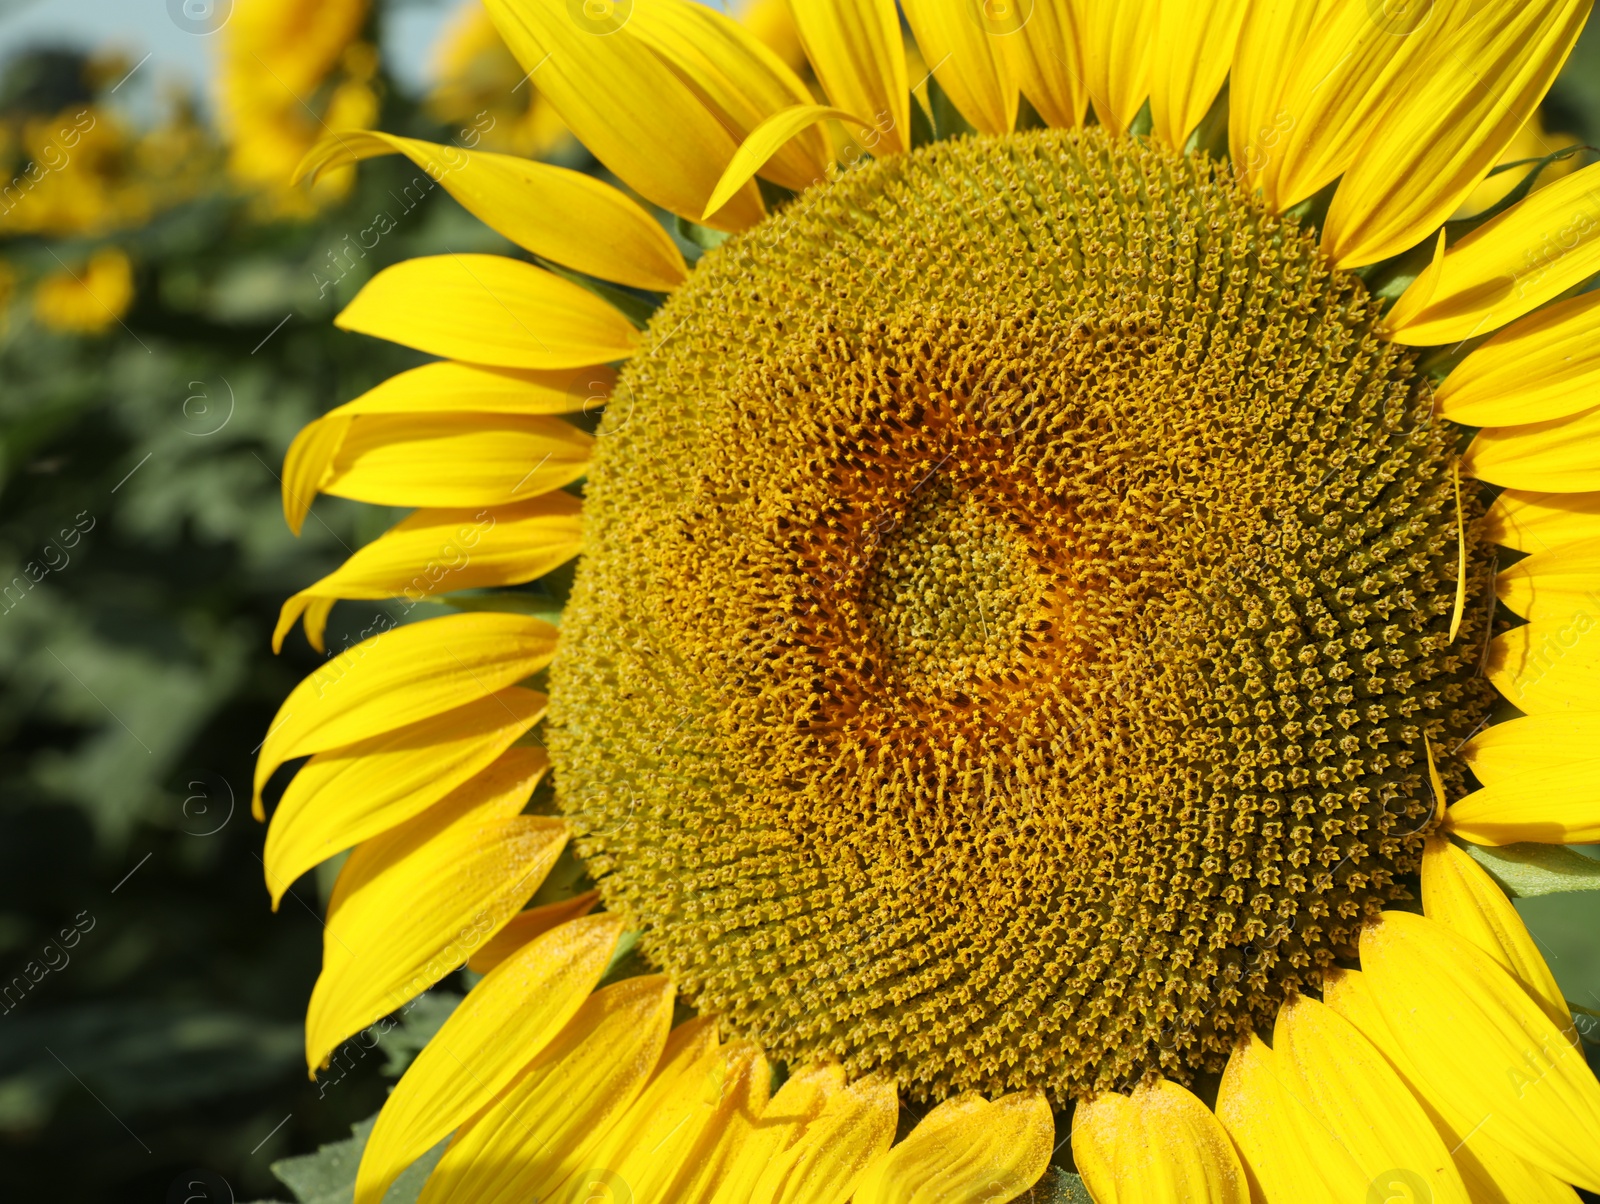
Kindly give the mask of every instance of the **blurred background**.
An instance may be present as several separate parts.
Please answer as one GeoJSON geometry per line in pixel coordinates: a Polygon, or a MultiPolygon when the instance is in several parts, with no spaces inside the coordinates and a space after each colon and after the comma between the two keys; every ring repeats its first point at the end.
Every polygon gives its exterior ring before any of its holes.
{"type": "MultiPolygon", "coordinates": [[[[329,499],[297,540],[283,522],[276,474],[291,437],[305,422],[421,358],[331,327],[332,316],[376,270],[405,258],[448,250],[512,251],[399,157],[328,174],[311,191],[288,184],[297,161],[327,131],[364,126],[593,167],[499,42],[475,0],[0,0],[0,744],[0,1195],[13,1200],[203,1202],[268,1199],[324,1204],[347,1200],[364,1121],[455,998],[447,981],[372,1050],[351,1047],[317,1085],[305,1078],[300,1024],[321,957],[321,897],[332,877],[303,880],[273,915],[261,879],[262,830],[247,814],[252,755],[280,700],[318,659],[298,637],[275,659],[267,643],[282,600],[388,526],[395,516],[329,499]]],[[[1600,894],[1572,894],[1519,901],[1569,999],[1600,1011],[1600,894]]],[[[1600,142],[1600,26],[1592,26],[1538,121],[1551,138],[1600,142]]],[[[735,10],[787,58],[798,49],[781,0],[735,10]]],[[[375,616],[353,603],[336,609],[328,645],[338,650],[375,616]]],[[[401,1182],[389,1199],[415,1199],[415,1185],[401,1182]]]]}

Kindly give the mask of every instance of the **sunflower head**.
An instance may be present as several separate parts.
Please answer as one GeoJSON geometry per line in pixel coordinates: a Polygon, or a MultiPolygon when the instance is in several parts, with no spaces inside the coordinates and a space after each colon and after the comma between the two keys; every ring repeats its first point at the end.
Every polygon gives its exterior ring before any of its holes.
{"type": "Polygon", "coordinates": [[[789,1061],[835,1053],[856,1073],[882,1066],[918,1095],[1044,1086],[1057,1101],[1161,1072],[1219,1071],[1235,1040],[1355,946],[1361,924],[1407,893],[1435,807],[1424,740],[1453,748],[1487,715],[1487,685],[1474,675],[1485,628],[1487,555],[1473,550],[1466,635],[1451,641],[1458,554],[1453,431],[1432,419],[1431,395],[1408,355],[1374,334],[1379,312],[1358,280],[1329,268],[1304,229],[1266,213],[1211,164],[1088,129],[950,142],[871,165],[809,195],[774,238],[761,224],[711,254],[645,332],[660,348],[622,373],[633,412],[602,425],[586,497],[591,531],[552,684],[557,795],[602,890],[689,997],[789,1061]]]}

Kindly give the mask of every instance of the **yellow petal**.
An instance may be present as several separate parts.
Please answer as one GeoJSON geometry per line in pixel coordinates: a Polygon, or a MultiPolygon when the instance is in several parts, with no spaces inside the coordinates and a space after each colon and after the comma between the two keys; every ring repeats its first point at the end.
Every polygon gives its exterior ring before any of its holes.
{"type": "Polygon", "coordinates": [[[1284,90],[1295,78],[1307,37],[1319,13],[1319,0],[1279,0],[1253,3],[1237,41],[1231,77],[1229,103],[1231,165],[1250,192],[1261,190],[1270,208],[1278,208],[1276,182],[1288,136],[1295,122],[1282,103],[1284,90]]]}
{"type": "Polygon", "coordinates": [[[1546,1171],[1590,1191],[1600,1186],[1600,1169],[1593,1152],[1600,1149],[1600,1087],[1581,1056],[1539,1006],[1492,958],[1460,935],[1431,920],[1408,913],[1385,912],[1380,923],[1363,930],[1360,950],[1362,965],[1394,1040],[1401,1046],[1415,1085],[1453,1126],[1480,1124],[1486,1137],[1546,1171]]]}
{"type": "Polygon", "coordinates": [[[1150,77],[1150,104],[1154,132],[1175,149],[1181,149],[1215,101],[1230,70],[1249,0],[1159,0],[1159,20],[1150,77]]]}
{"type": "Polygon", "coordinates": [[[1439,1112],[1416,1087],[1416,1073],[1384,1017],[1384,1008],[1373,992],[1368,977],[1360,972],[1334,969],[1324,977],[1323,992],[1326,1003],[1362,1032],[1383,1054],[1420,1103],[1451,1153],[1473,1204],[1577,1204],[1578,1197],[1572,1188],[1490,1140],[1476,1124],[1456,1127],[1439,1112]]]}
{"type": "Polygon", "coordinates": [[[803,1067],[788,1078],[769,1102],[746,1137],[742,1149],[727,1167],[712,1199],[715,1204],[748,1204],[757,1183],[775,1157],[792,1147],[826,1108],[828,1103],[844,1086],[844,1070],[835,1063],[803,1067]]]}
{"type": "Polygon", "coordinates": [[[1125,0],[1077,0],[1077,28],[1082,40],[1081,60],[1085,75],[1085,83],[1101,123],[1117,133],[1127,131],[1148,96],[1156,20],[1156,5],[1151,3],[1130,3],[1125,0]]]}
{"type": "MultiPolygon", "coordinates": [[[[569,494],[555,491],[515,505],[474,510],[420,509],[373,542],[354,552],[341,567],[285,602],[274,638],[275,651],[303,608],[315,599],[370,599],[404,597],[413,603],[444,592],[519,584],[534,580],[576,556],[582,547],[581,502],[569,494]]],[[[307,630],[313,647],[322,650],[322,629],[308,621],[307,630]]]]}
{"type": "MultiPolygon", "coordinates": [[[[678,1026],[670,1032],[652,1077],[634,1102],[601,1136],[590,1157],[588,1166],[599,1170],[571,1174],[549,1198],[562,1204],[578,1204],[591,1198],[596,1191],[616,1186],[616,1170],[630,1151],[638,1150],[648,1139],[647,1149],[656,1149],[663,1139],[659,1120],[690,1079],[706,1082],[708,1070],[726,1064],[713,1057],[718,1048],[716,1018],[698,1017],[678,1026]]],[[[637,1201],[649,1198],[635,1193],[637,1201]]]]}
{"type": "Polygon", "coordinates": [[[1459,35],[1471,4],[1466,0],[1439,0],[1424,9],[1385,10],[1362,3],[1338,3],[1325,6],[1307,38],[1278,103],[1290,122],[1282,144],[1270,204],[1285,209],[1311,196],[1346,172],[1373,132],[1374,123],[1396,95],[1418,86],[1416,71],[1419,59],[1459,35]]]}
{"type": "Polygon", "coordinates": [[[254,779],[254,811],[261,818],[260,791],[273,772],[290,758],[329,750],[388,733],[485,697],[530,676],[549,663],[556,647],[557,628],[533,617],[495,613],[471,613],[434,619],[386,630],[337,655],[301,682],[282,704],[260,749],[254,779]]]}
{"type": "MultiPolygon", "coordinates": [[[[1436,230],[1477,187],[1536,109],[1565,60],[1589,12],[1592,0],[1528,0],[1512,7],[1486,6],[1451,35],[1436,40],[1376,119],[1374,131],[1351,161],[1323,223],[1323,249],[1340,268],[1356,268],[1406,251],[1436,230]]],[[[1440,343],[1467,336],[1412,330],[1406,342],[1440,343]]],[[[1470,236],[1495,238],[1488,225],[1470,236]]]]}
{"type": "Polygon", "coordinates": [[[742,1043],[729,1047],[729,1056],[713,1107],[693,1145],[686,1151],[681,1171],[663,1196],[677,1204],[710,1204],[730,1171],[739,1163],[755,1135],[756,1125],[768,1103],[772,1073],[765,1055],[754,1044],[742,1043]]]}
{"type": "Polygon", "coordinates": [[[614,187],[583,173],[514,156],[447,146],[371,131],[342,131],[323,140],[308,153],[296,176],[303,176],[364,159],[396,153],[404,154],[473,215],[515,244],[556,263],[599,278],[644,289],[670,291],[684,280],[688,272],[681,253],[663,227],[646,211],[614,187]]]}
{"type": "Polygon", "coordinates": [[[399,1008],[459,967],[536,892],[567,841],[568,830],[563,820],[519,815],[528,795],[501,793],[477,778],[422,815],[357,847],[342,867],[328,905],[322,969],[312,993],[306,1023],[306,1053],[309,1067],[319,1068],[345,1038],[399,1008]]]}
{"type": "Polygon", "coordinates": [[[1589,492],[1600,488],[1600,456],[1594,455],[1595,439],[1600,436],[1600,406],[1564,418],[1508,427],[1489,427],[1478,432],[1462,461],[1463,471],[1479,479],[1511,488],[1555,492],[1589,492]]]}
{"type": "Polygon", "coordinates": [[[1384,321],[1392,341],[1412,345],[1447,344],[1490,333],[1544,304],[1600,269],[1600,222],[1594,215],[1600,203],[1600,163],[1574,173],[1535,192],[1449,247],[1440,262],[1421,274],[1404,293],[1384,321]]]}
{"type": "Polygon", "coordinates": [[[826,106],[808,104],[793,107],[776,113],[753,131],[740,146],[708,202],[708,212],[714,211],[758,172],[774,153],[801,132],[825,120],[837,120],[849,123],[854,132],[864,133],[866,128],[862,122],[844,111],[826,106]]]}
{"type": "Polygon", "coordinates": [[[1522,617],[1532,620],[1560,620],[1584,610],[1593,611],[1600,607],[1600,540],[1588,540],[1568,544],[1555,550],[1537,552],[1500,573],[1497,579],[1497,595],[1506,606],[1522,617]]]}
{"type": "Polygon", "coordinates": [[[1230,1056],[1219,1090],[1215,1113],[1235,1145],[1252,1190],[1252,1198],[1270,1204],[1299,1204],[1303,1201],[1364,1201],[1371,1177],[1334,1138],[1303,1097],[1305,1092],[1291,1089],[1293,1070],[1282,1065],[1283,1058],[1251,1032],[1230,1056]]]}
{"type": "Polygon", "coordinates": [[[589,290],[538,267],[501,256],[477,254],[448,254],[412,258],[378,272],[334,321],[342,329],[371,335],[439,356],[503,368],[548,370],[574,368],[628,358],[638,345],[639,332],[626,318],[589,290]]]}
{"type": "Polygon", "coordinates": [[[991,13],[1013,14],[1009,6],[968,4],[965,0],[903,0],[904,11],[925,61],[933,65],[934,76],[954,104],[979,133],[1006,134],[1014,125],[1017,109],[1018,92],[1010,70],[1009,58],[998,43],[1000,38],[1016,31],[1007,27],[1004,15],[997,20],[991,13]]]}
{"type": "Polygon", "coordinates": [[[1073,1118],[1072,1149],[1077,1168],[1097,1204],[1164,1204],[1169,1201],[1203,1200],[1217,1204],[1249,1204],[1250,1194],[1245,1175],[1231,1140],[1212,1111],[1184,1087],[1163,1079],[1153,1087],[1137,1086],[1130,1097],[1108,1092],[1079,1103],[1073,1118]]]}
{"type": "Polygon", "coordinates": [[[831,104],[874,124],[880,137],[868,150],[881,157],[905,152],[910,146],[910,92],[900,20],[894,0],[793,0],[794,17],[805,52],[831,104]]]}
{"type": "Polygon", "coordinates": [[[616,370],[602,366],[546,371],[497,369],[442,360],[393,376],[359,397],[332,410],[325,418],[379,414],[472,413],[496,413],[528,416],[594,412],[610,394],[616,382],[616,370]]]}
{"type": "MultiPolygon", "coordinates": [[[[653,203],[686,218],[697,219],[738,141],[682,78],[627,26],[632,6],[570,8],[559,0],[484,0],[494,24],[538,91],[585,146],[623,182],[653,203]]],[[[764,210],[757,190],[751,185],[711,220],[718,229],[740,230],[759,220],[764,210]]]]}
{"type": "Polygon", "coordinates": [[[1532,714],[1577,710],[1600,710],[1600,649],[1590,634],[1596,626],[1596,616],[1586,609],[1564,620],[1534,621],[1506,632],[1491,642],[1485,674],[1501,694],[1520,710],[1532,714]]]}
{"type": "Polygon", "coordinates": [[[1484,787],[1458,801],[1448,812],[1448,828],[1464,839],[1481,844],[1502,844],[1532,841],[1543,843],[1587,843],[1600,837],[1600,710],[1560,710],[1524,716],[1490,727],[1467,744],[1462,756],[1484,787]]]}
{"type": "Polygon", "coordinates": [[[1504,329],[1465,358],[1438,389],[1435,399],[1438,414],[1453,421],[1470,426],[1509,426],[1565,417],[1593,407],[1600,396],[1600,293],[1588,293],[1553,304],[1504,329]]]}
{"type": "Polygon", "coordinates": [[[1008,56],[1012,75],[1036,111],[1051,127],[1070,128],[1082,125],[1088,98],[1079,51],[1079,35],[1070,0],[1032,0],[1031,11],[1023,10],[1026,14],[1020,29],[1000,39],[1000,51],[1008,56]]]}
{"type": "Polygon", "coordinates": [[[286,455],[281,483],[283,506],[286,521],[294,535],[299,535],[304,521],[326,477],[328,469],[342,444],[351,424],[349,417],[331,414],[310,423],[297,434],[286,455]]]}
{"type": "MultiPolygon", "coordinates": [[[[636,4],[627,27],[670,64],[740,144],[773,115],[792,106],[812,103],[811,93],[783,61],[740,23],[693,0],[651,0],[636,4]]],[[[824,178],[834,158],[824,131],[813,130],[779,148],[760,170],[763,176],[797,192],[824,178]]],[[[714,214],[720,203],[706,206],[714,214]]]]}
{"type": "Polygon", "coordinates": [[[429,1178],[418,1204],[517,1204],[544,1199],[567,1176],[591,1166],[590,1156],[608,1127],[632,1104],[647,1083],[666,1042],[673,1008],[674,988],[666,977],[652,976],[624,980],[592,994],[562,1031],[533,1060],[526,1070],[480,1114],[462,1127],[429,1178]]]}
{"type": "Polygon", "coordinates": [[[446,507],[496,506],[545,494],[581,478],[587,471],[594,438],[558,417],[499,414],[432,414],[367,415],[353,421],[322,482],[322,492],[378,505],[446,507]]]}
{"type": "Polygon", "coordinates": [[[1546,767],[1557,768],[1571,767],[1581,775],[1591,759],[1600,758],[1595,742],[1600,735],[1600,711],[1565,711],[1556,713],[1524,716],[1490,726],[1466,743],[1461,754],[1463,760],[1480,782],[1493,787],[1508,784],[1546,767]]]}
{"type": "Polygon", "coordinates": [[[1590,539],[1600,538],[1600,493],[1570,494],[1541,494],[1507,489],[1497,497],[1484,524],[1483,535],[1487,539],[1512,549],[1529,552],[1543,551],[1590,539]]]}
{"type": "Polygon", "coordinates": [[[1283,1004],[1274,1029],[1274,1051],[1281,1084],[1314,1115],[1334,1141],[1343,1148],[1372,1182],[1387,1174],[1393,1183],[1409,1185],[1414,1195],[1442,1204],[1468,1204],[1467,1193],[1445,1144],[1410,1089],[1369,1040],[1349,1022],[1323,1003],[1298,995],[1283,1004]]]}
{"type": "Polygon", "coordinates": [[[761,1057],[759,1049],[749,1041],[738,1041],[710,1050],[675,1078],[670,1089],[661,1097],[657,1111],[640,1125],[616,1162],[604,1163],[638,1200],[678,1200],[671,1188],[693,1151],[702,1147],[702,1139],[714,1141],[716,1134],[709,1128],[729,1099],[731,1084],[738,1082],[754,1060],[761,1057]]]}
{"type": "Polygon", "coordinates": [[[1425,844],[1422,866],[1422,899],[1426,916],[1471,941],[1504,968],[1541,1006],[1557,1027],[1575,1036],[1571,1015],[1559,987],[1510,900],[1471,856],[1451,843],[1447,837],[1435,834],[1425,844]]]}
{"type": "Polygon", "coordinates": [[[773,1159],[751,1193],[749,1204],[810,1204],[814,1201],[838,1202],[848,1200],[870,1164],[891,1147],[898,1117],[898,1097],[893,1082],[875,1074],[848,1085],[829,1099],[822,1114],[808,1126],[800,1139],[773,1159]]]}
{"type": "Polygon", "coordinates": [[[504,775],[507,790],[527,779],[530,787],[549,765],[542,749],[510,747],[543,716],[548,699],[540,693],[512,686],[456,709],[381,735],[314,756],[294,777],[273,813],[263,853],[264,871],[275,909],[287,888],[306,871],[340,852],[415,817],[486,771],[504,775]]]}
{"type": "Polygon", "coordinates": [[[543,935],[506,960],[476,985],[403,1075],[381,1111],[361,1158],[353,1204],[378,1204],[388,1187],[404,1168],[496,1097],[569,1022],[599,979],[620,937],[623,923],[613,915],[599,915],[579,919],[543,935]]]}
{"type": "Polygon", "coordinates": [[[1036,1090],[1003,1096],[991,1103],[973,1092],[950,1098],[932,1109],[903,1141],[877,1158],[865,1173],[852,1198],[858,1204],[925,1204],[954,1199],[1011,1200],[1026,1191],[1044,1174],[1055,1144],[1055,1127],[1051,1109],[1042,1092],[1036,1090]]]}
{"type": "Polygon", "coordinates": [[[400,373],[301,429],[286,456],[282,483],[285,515],[291,529],[298,534],[315,496],[325,482],[354,416],[376,414],[501,413],[519,415],[582,413],[592,416],[604,411],[615,385],[617,373],[609,367],[598,366],[547,372],[490,369],[444,361],[400,373]]]}
{"type": "Polygon", "coordinates": [[[571,898],[547,904],[518,913],[473,954],[468,962],[468,968],[478,974],[486,974],[523,945],[552,929],[589,913],[598,902],[598,891],[590,891],[571,898]]]}

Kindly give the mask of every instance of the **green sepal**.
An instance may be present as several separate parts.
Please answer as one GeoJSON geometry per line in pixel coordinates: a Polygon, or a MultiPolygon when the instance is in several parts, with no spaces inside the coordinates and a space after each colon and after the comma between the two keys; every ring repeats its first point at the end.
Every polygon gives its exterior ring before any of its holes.
{"type": "Polygon", "coordinates": [[[935,75],[930,73],[927,79],[927,85],[934,130],[934,140],[941,140],[975,133],[975,129],[959,111],[939,83],[935,75]]]}
{"type": "Polygon", "coordinates": [[[914,150],[931,144],[937,140],[932,120],[918,98],[914,94],[910,101],[910,116],[911,148],[914,150]]]}
{"type": "Polygon", "coordinates": [[[585,289],[610,305],[640,330],[644,330],[664,299],[658,295],[649,300],[635,293],[571,270],[536,256],[536,263],[544,269],[585,289]]]}
{"type": "Polygon", "coordinates": [[[769,212],[781,209],[794,200],[800,194],[789,188],[758,176],[756,182],[763,201],[769,212]]]}
{"type": "Polygon", "coordinates": [[[1586,856],[1566,846],[1526,843],[1498,846],[1487,846],[1458,842],[1512,898],[1528,898],[1560,893],[1600,890],[1600,860],[1586,856]]]}
{"type": "Polygon", "coordinates": [[[1184,145],[1183,153],[1190,155],[1204,154],[1220,163],[1229,159],[1230,105],[1230,84],[1224,84],[1223,88],[1199,123],[1190,134],[1184,145]]]}
{"type": "Polygon", "coordinates": [[[1017,132],[1048,129],[1050,125],[1038,112],[1034,106],[1025,95],[1019,95],[1017,114],[1013,129],[1017,132]]]}
{"type": "Polygon", "coordinates": [[[1574,1003],[1570,1000],[1565,1000],[1565,1005],[1573,1016],[1576,1028],[1583,1041],[1590,1045],[1600,1046],[1600,1011],[1574,1003]]]}
{"type": "Polygon", "coordinates": [[[1146,100],[1130,124],[1128,132],[1133,138],[1148,138],[1153,132],[1153,115],[1150,103],[1146,100]]]}
{"type": "Polygon", "coordinates": [[[432,600],[459,611],[513,613],[539,618],[559,627],[564,607],[559,600],[530,593],[498,591],[484,594],[448,594],[432,600]]]}
{"type": "Polygon", "coordinates": [[[637,947],[642,933],[635,930],[627,930],[622,933],[608,965],[596,986],[605,986],[618,981],[651,973],[652,968],[637,947]]]}
{"type": "Polygon", "coordinates": [[[725,232],[719,231],[689,221],[679,215],[675,220],[676,233],[684,240],[704,251],[711,250],[719,246],[731,236],[725,232]]]}
{"type": "Polygon", "coordinates": [[[1582,152],[1596,150],[1591,147],[1579,145],[1562,148],[1542,157],[1518,160],[1498,165],[1489,172],[1487,178],[1530,164],[1537,165],[1505,197],[1481,213],[1465,218],[1450,221],[1445,224],[1448,244],[1453,242],[1493,219],[1528,196],[1545,168],[1552,164],[1582,152]]]}

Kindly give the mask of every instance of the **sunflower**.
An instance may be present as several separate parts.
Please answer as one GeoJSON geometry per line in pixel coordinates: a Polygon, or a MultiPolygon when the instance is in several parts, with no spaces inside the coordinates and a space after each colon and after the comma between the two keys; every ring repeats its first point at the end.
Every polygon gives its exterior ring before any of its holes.
{"type": "Polygon", "coordinates": [[[399,616],[335,655],[289,696],[263,743],[255,791],[298,758],[266,837],[271,892],[344,849],[306,1031],[310,1067],[464,964],[481,979],[396,1085],[365,1148],[354,1200],[375,1204],[402,1169],[449,1137],[424,1201],[1006,1201],[1073,1164],[1095,1201],[1569,1201],[1600,1186],[1600,1096],[1567,1005],[1500,882],[1528,846],[1600,841],[1589,741],[1600,736],[1593,591],[1600,582],[1600,292],[1600,164],[1507,196],[1468,223],[1448,223],[1529,123],[1589,14],[1586,0],[1382,6],[1368,2],[904,1],[929,80],[912,79],[893,0],[795,0],[794,20],[823,97],[739,24],[686,0],[489,0],[499,33],[569,128],[632,193],[672,216],[679,240],[629,194],[559,167],[368,131],[327,140],[306,173],[400,152],[527,256],[445,254],[394,265],[368,283],[337,324],[437,356],[312,423],[287,455],[284,508],[296,530],[319,492],[413,512],[285,605],[277,642],[300,620],[317,647],[338,599],[394,599],[399,616]],[[410,622],[443,597],[457,613],[410,622]]]}
{"type": "Polygon", "coordinates": [[[379,103],[373,84],[379,63],[375,48],[359,39],[368,18],[370,0],[238,0],[229,11],[219,48],[217,103],[219,123],[229,144],[228,171],[235,182],[258,196],[258,206],[269,216],[305,217],[349,192],[350,173],[334,173],[309,194],[284,187],[296,164],[325,134],[347,128],[358,128],[375,122],[379,103]]]}
{"type": "Polygon", "coordinates": [[[33,307],[35,315],[46,327],[60,332],[91,335],[102,333],[121,321],[131,305],[134,294],[133,266],[126,253],[115,247],[104,247],[75,270],[65,265],[40,279],[33,289],[33,307]]]}

